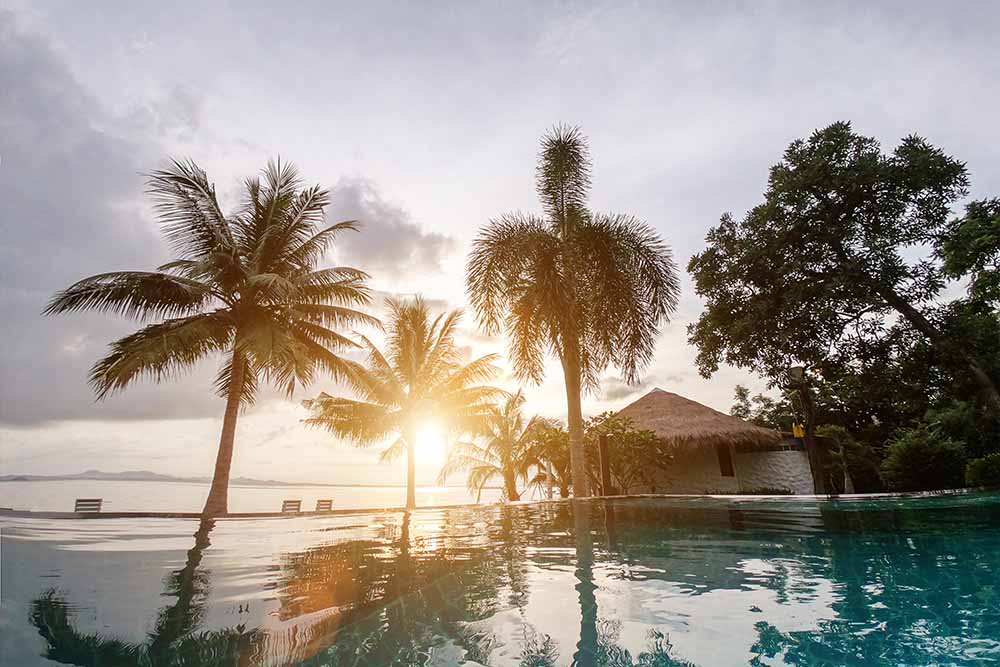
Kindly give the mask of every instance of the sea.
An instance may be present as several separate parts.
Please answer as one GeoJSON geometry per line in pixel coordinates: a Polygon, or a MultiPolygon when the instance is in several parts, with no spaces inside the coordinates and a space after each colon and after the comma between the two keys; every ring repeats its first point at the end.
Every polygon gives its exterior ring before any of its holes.
{"type": "MultiPolygon", "coordinates": [[[[72,511],[76,498],[103,498],[102,511],[149,511],[200,512],[209,491],[209,484],[196,482],[101,480],[50,480],[46,481],[14,481],[0,482],[0,507],[18,510],[47,511],[72,511]]],[[[229,491],[229,512],[278,512],[285,499],[301,499],[303,511],[314,509],[318,499],[331,499],[334,509],[377,509],[399,507],[405,505],[405,486],[325,486],[313,485],[249,486],[231,485],[229,491]]],[[[475,496],[462,486],[417,486],[416,491],[417,506],[462,505],[476,502],[475,496]]],[[[479,502],[483,504],[496,503],[500,497],[500,490],[496,488],[484,489],[479,502]]]]}

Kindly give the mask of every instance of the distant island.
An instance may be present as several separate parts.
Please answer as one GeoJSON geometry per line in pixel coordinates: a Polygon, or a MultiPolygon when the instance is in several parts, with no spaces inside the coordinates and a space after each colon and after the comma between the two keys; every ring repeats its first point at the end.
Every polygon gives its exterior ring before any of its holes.
{"type": "MultiPolygon", "coordinates": [[[[41,475],[13,474],[0,476],[0,482],[64,481],[69,480],[128,481],[198,483],[209,484],[212,480],[208,477],[181,477],[161,474],[146,470],[137,470],[117,472],[105,472],[98,470],[88,470],[80,473],[57,475],[41,475]]],[[[284,487],[299,486],[358,487],[380,487],[400,485],[389,485],[310,482],[288,482],[276,480],[262,480],[245,477],[232,478],[230,484],[236,486],[280,486],[284,487]]]]}

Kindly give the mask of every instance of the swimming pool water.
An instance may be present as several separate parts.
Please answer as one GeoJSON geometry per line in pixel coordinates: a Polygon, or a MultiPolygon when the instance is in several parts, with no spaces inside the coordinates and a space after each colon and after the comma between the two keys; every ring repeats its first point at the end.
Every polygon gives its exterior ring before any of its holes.
{"type": "Polygon", "coordinates": [[[408,515],[384,512],[317,518],[197,521],[155,519],[65,521],[6,518],[0,545],[0,665],[502,665],[536,667],[555,665],[657,666],[780,665],[1000,665],[1000,495],[974,494],[959,496],[826,501],[687,498],[649,498],[418,511],[408,515]]]}

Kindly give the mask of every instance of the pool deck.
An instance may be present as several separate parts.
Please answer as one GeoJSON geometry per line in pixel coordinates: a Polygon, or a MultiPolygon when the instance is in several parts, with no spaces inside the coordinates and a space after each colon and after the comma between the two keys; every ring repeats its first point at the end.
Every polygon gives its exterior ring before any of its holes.
{"type": "MultiPolygon", "coordinates": [[[[582,500],[673,499],[677,500],[712,499],[740,502],[755,501],[781,501],[785,502],[806,501],[818,502],[888,498],[901,498],[953,496],[994,491],[1000,493],[1000,489],[982,488],[963,488],[946,490],[898,493],[842,494],[834,496],[812,495],[666,494],[636,494],[612,496],[593,496],[582,500]]],[[[198,512],[115,511],[105,512],[67,512],[20,510],[2,507],[0,511],[0,518],[57,519],[108,519],[137,518],[172,519],[203,519],[203,515],[198,512]]],[[[296,518],[326,517],[378,513],[403,513],[407,511],[405,507],[373,507],[369,508],[347,508],[324,511],[276,512],[239,512],[217,515],[211,518],[219,520],[229,519],[296,518]]],[[[479,508],[541,504],[572,503],[574,498],[556,498],[555,499],[527,500],[510,503],[430,505],[417,507],[414,511],[434,511],[465,508],[479,508]]]]}

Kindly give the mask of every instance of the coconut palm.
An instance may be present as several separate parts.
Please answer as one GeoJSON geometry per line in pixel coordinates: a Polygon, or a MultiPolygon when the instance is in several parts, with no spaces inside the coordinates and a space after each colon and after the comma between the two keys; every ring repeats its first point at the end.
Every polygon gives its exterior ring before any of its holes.
{"type": "Polygon", "coordinates": [[[338,378],[348,378],[350,363],[336,353],[358,345],[334,329],[357,324],[379,325],[376,319],[353,308],[370,302],[365,273],[349,267],[316,268],[337,234],[357,227],[352,221],[321,227],[330,195],[318,186],[304,188],[293,165],[270,161],[262,177],[246,180],[244,201],[230,217],[223,214],[206,173],[192,162],[173,161],[169,167],[149,175],[148,186],[164,237],[177,258],[153,271],[122,271],[91,276],[54,295],[45,314],[90,310],[112,313],[141,321],[160,319],[111,344],[110,353],[91,368],[90,382],[100,400],[139,379],[150,378],[157,382],[176,376],[212,354],[226,355],[215,384],[226,404],[212,484],[203,510],[206,516],[226,513],[229,480],[239,408],[254,401],[260,381],[271,382],[291,394],[297,385],[307,385],[323,370],[338,378]]]}
{"type": "Polygon", "coordinates": [[[498,374],[497,355],[490,354],[462,364],[462,351],[455,341],[455,331],[461,317],[461,309],[432,318],[424,299],[418,298],[411,300],[386,299],[389,317],[386,353],[381,352],[367,337],[359,337],[367,351],[367,363],[355,369],[352,385],[359,398],[334,397],[324,393],[304,404],[312,413],[306,424],[324,428],[358,446],[369,446],[391,440],[391,444],[381,453],[380,461],[393,461],[405,452],[407,461],[407,508],[415,508],[415,444],[418,432],[425,424],[436,424],[450,437],[479,430],[484,412],[501,390],[481,384],[498,374]]]}
{"type": "Polygon", "coordinates": [[[676,308],[679,292],[677,271],[670,250],[650,227],[628,215],[591,213],[586,205],[590,184],[590,162],[586,140],[577,128],[557,127],[543,138],[536,183],[545,216],[508,213],[490,222],[477,237],[466,268],[469,299],[485,332],[494,334],[505,328],[509,341],[511,362],[518,377],[538,383],[543,380],[545,353],[553,353],[561,360],[567,399],[573,491],[576,496],[589,496],[583,446],[582,390],[598,388],[601,374],[610,364],[619,367],[626,382],[634,383],[653,354],[658,328],[676,308]]]}
{"type": "Polygon", "coordinates": [[[537,464],[536,448],[539,443],[537,436],[544,419],[538,416],[525,420],[521,410],[525,401],[523,392],[519,391],[502,402],[488,407],[484,416],[483,430],[475,435],[485,441],[482,445],[475,442],[461,442],[454,445],[439,475],[438,484],[444,484],[448,476],[461,471],[468,472],[467,483],[470,492],[475,492],[478,503],[483,488],[491,480],[499,478],[503,481],[503,497],[510,501],[517,501],[520,497],[517,487],[517,479],[527,480],[531,466],[537,464]]]}

